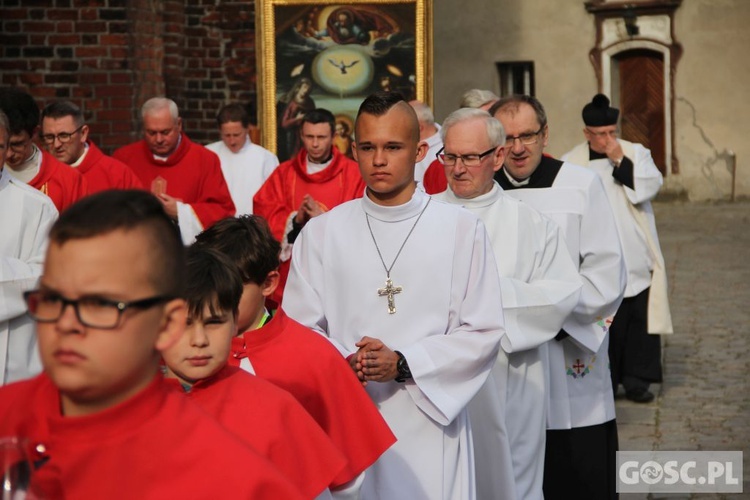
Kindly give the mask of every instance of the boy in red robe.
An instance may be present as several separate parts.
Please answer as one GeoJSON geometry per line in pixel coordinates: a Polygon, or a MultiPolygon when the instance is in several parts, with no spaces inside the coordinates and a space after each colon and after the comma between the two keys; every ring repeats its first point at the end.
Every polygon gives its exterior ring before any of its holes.
{"type": "Polygon", "coordinates": [[[361,473],[395,442],[395,438],[347,362],[327,339],[287,317],[283,310],[279,309],[272,319],[264,306],[265,299],[272,294],[279,281],[278,262],[279,244],[273,237],[265,221],[256,215],[222,220],[198,236],[196,246],[207,246],[226,254],[239,268],[245,286],[240,303],[238,324],[240,335],[233,339],[229,362],[273,383],[290,392],[313,417],[347,458],[347,465],[330,484],[334,497],[344,497],[349,491],[356,491],[361,473]]]}
{"type": "Polygon", "coordinates": [[[302,120],[300,133],[303,146],[295,157],[279,165],[253,197],[253,212],[268,221],[274,237],[282,243],[279,285],[270,297],[273,302],[280,304],[289,270],[292,246],[297,236],[308,220],[340,204],[363,195],[365,186],[356,163],[334,148],[335,120],[333,113],[325,109],[319,108],[307,113],[302,120]]]}
{"type": "Polygon", "coordinates": [[[186,298],[189,310],[186,331],[179,341],[163,353],[168,381],[178,391],[196,403],[234,435],[241,439],[267,458],[301,490],[306,498],[313,498],[325,491],[328,497],[327,487],[345,464],[345,459],[316,422],[290,394],[276,386],[227,363],[232,339],[237,333],[236,319],[243,286],[237,267],[224,255],[212,249],[191,247],[188,251],[186,298]]]}
{"type": "Polygon", "coordinates": [[[117,149],[112,156],[130,167],[140,179],[143,185],[159,198],[168,214],[179,226],[183,242],[187,245],[193,242],[195,235],[218,220],[235,214],[235,207],[221,169],[218,156],[201,145],[193,142],[182,132],[182,123],[177,106],[171,99],[156,97],[145,102],[141,111],[145,139],[117,149]]]}
{"type": "Polygon", "coordinates": [[[14,436],[27,444],[32,498],[97,498],[120,499],[204,498],[302,498],[298,491],[265,459],[229,433],[192,403],[169,390],[159,371],[160,354],[178,340],[184,331],[187,308],[182,298],[184,258],[181,242],[158,200],[144,191],[110,191],[85,198],[68,209],[53,226],[39,289],[25,294],[30,316],[37,321],[38,342],[44,374],[0,388],[0,436],[14,436]]]}
{"type": "Polygon", "coordinates": [[[8,116],[10,128],[10,142],[6,162],[10,174],[17,179],[39,190],[51,198],[60,213],[88,193],[87,183],[80,173],[69,166],[59,161],[52,155],[40,149],[34,144],[33,137],[37,134],[40,114],[38,106],[32,96],[15,88],[2,88],[0,92],[0,108],[8,116]]]}

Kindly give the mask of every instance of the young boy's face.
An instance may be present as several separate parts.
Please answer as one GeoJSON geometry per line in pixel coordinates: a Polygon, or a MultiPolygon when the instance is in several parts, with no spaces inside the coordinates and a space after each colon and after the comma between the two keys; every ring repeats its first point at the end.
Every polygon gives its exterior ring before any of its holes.
{"type": "Polygon", "coordinates": [[[187,325],[184,335],[173,345],[162,353],[167,367],[168,376],[173,376],[190,385],[202,379],[212,376],[223,368],[227,362],[231,346],[231,342],[237,331],[235,314],[231,311],[223,311],[217,308],[212,315],[209,305],[206,305],[200,317],[188,317],[187,325]]]}
{"type": "MultiPolygon", "coordinates": [[[[64,305],[59,319],[53,322],[39,323],[37,327],[40,354],[46,373],[60,390],[63,413],[70,416],[88,414],[108,408],[135,395],[152,381],[158,370],[159,352],[175,341],[184,327],[185,305],[183,300],[173,300],[142,308],[129,308],[123,311],[115,328],[94,328],[83,324],[71,305],[64,305]]],[[[153,285],[154,262],[150,254],[153,245],[145,230],[134,229],[130,231],[119,230],[90,238],[69,240],[61,245],[54,242],[50,243],[40,284],[45,308],[53,307],[64,299],[76,301],[84,300],[86,311],[98,310],[113,302],[137,301],[159,295],[153,285]]],[[[97,317],[84,312],[84,321],[97,317]]]]}

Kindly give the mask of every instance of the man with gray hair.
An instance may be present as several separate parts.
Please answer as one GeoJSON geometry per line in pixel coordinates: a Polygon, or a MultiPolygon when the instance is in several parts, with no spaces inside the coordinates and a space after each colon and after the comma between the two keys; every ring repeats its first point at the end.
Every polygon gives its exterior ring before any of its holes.
{"type": "Polygon", "coordinates": [[[42,112],[40,138],[45,149],[58,160],[77,169],[86,180],[89,194],[108,189],[125,189],[142,188],[141,182],[131,169],[121,162],[103,153],[89,138],[89,127],[85,123],[83,114],[80,108],[70,101],[56,101],[47,105],[42,112]]]}
{"type": "Polygon", "coordinates": [[[0,110],[0,213],[5,214],[0,220],[0,297],[4,297],[0,305],[0,385],[36,375],[42,369],[36,345],[36,336],[33,322],[26,314],[26,308],[22,293],[35,288],[42,269],[42,265],[47,244],[47,233],[57,218],[58,212],[50,198],[15,178],[3,167],[9,146],[11,132],[7,116],[0,110]]]}
{"type": "Polygon", "coordinates": [[[483,110],[488,110],[494,103],[500,99],[496,94],[488,90],[478,89],[470,89],[463,94],[460,104],[460,108],[475,108],[483,110]]]}
{"type": "Polygon", "coordinates": [[[503,125],[482,109],[462,108],[452,113],[444,122],[441,132],[445,146],[437,156],[444,167],[448,189],[434,198],[464,206],[484,222],[492,244],[501,284],[503,309],[506,325],[506,335],[488,381],[469,405],[475,449],[478,498],[495,498],[542,499],[546,420],[547,365],[541,351],[552,341],[577,303],[581,286],[581,280],[566,247],[563,235],[556,224],[526,204],[505,195],[493,177],[503,164],[507,149],[503,125]]]}
{"type": "Polygon", "coordinates": [[[426,143],[428,147],[425,157],[415,165],[415,180],[422,183],[425,172],[431,163],[436,160],[436,154],[442,148],[443,144],[440,133],[440,125],[436,123],[431,108],[426,104],[420,101],[412,100],[409,103],[415,111],[418,119],[419,124],[420,140],[426,143]]]}
{"type": "Polygon", "coordinates": [[[145,102],[141,111],[144,139],[117,149],[113,156],[130,167],[140,179],[144,186],[160,199],[168,215],[179,225],[183,242],[187,245],[193,242],[196,235],[222,218],[235,215],[235,207],[222,172],[218,156],[201,145],[192,142],[182,130],[182,123],[176,103],[170,99],[162,97],[154,97],[145,102]]]}

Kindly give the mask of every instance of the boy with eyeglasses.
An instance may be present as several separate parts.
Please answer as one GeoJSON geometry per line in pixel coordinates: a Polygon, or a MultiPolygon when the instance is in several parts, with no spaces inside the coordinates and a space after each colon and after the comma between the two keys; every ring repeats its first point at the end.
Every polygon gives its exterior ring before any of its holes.
{"type": "Polygon", "coordinates": [[[131,169],[123,163],[102,153],[89,137],[89,127],[84,122],[83,114],[79,107],[69,101],[56,101],[47,105],[41,112],[41,130],[39,136],[44,148],[58,160],[75,168],[86,180],[90,194],[108,189],[139,189],[143,187],[142,183],[131,169]]]}
{"type": "Polygon", "coordinates": [[[396,440],[392,433],[343,357],[324,337],[289,318],[282,309],[278,309],[272,318],[265,307],[265,300],[277,288],[280,245],[273,237],[267,223],[261,217],[247,215],[237,218],[223,219],[198,236],[195,246],[212,248],[225,254],[239,268],[243,283],[243,293],[239,304],[238,335],[232,341],[229,363],[255,374],[291,393],[317,422],[347,459],[346,465],[330,483],[334,497],[341,498],[356,490],[361,473],[378,459],[396,440]]]}
{"type": "Polygon", "coordinates": [[[297,491],[272,465],[238,440],[190,402],[169,390],[159,371],[161,353],[177,341],[184,332],[187,309],[183,298],[184,250],[173,225],[157,199],[144,191],[112,191],[89,196],[66,211],[53,227],[39,289],[25,294],[30,314],[36,321],[43,375],[0,388],[0,436],[16,436],[25,442],[32,465],[31,488],[34,494],[46,498],[302,498],[297,491]]]}
{"type": "Polygon", "coordinates": [[[319,426],[292,395],[267,381],[227,364],[232,339],[236,335],[238,307],[242,293],[242,282],[237,267],[224,255],[208,248],[198,248],[194,246],[187,250],[186,291],[184,295],[188,306],[188,318],[185,334],[163,353],[168,384],[194,402],[232,433],[268,459],[299,488],[306,498],[329,498],[328,485],[344,466],[346,460],[319,426]]]}
{"type": "Polygon", "coordinates": [[[33,139],[39,128],[40,113],[37,104],[31,95],[16,88],[0,88],[0,108],[8,117],[10,129],[10,139],[5,164],[10,174],[17,179],[39,190],[51,198],[60,213],[89,192],[87,183],[80,173],[45,151],[40,150],[34,143],[33,139]]]}

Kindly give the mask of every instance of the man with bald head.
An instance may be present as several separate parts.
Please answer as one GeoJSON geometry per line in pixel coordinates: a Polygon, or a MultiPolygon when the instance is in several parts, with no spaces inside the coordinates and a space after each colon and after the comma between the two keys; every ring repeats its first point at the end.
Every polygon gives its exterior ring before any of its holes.
{"type": "Polygon", "coordinates": [[[469,212],[449,204],[431,200],[414,181],[414,165],[425,156],[426,144],[420,141],[418,121],[413,109],[395,92],[378,92],[365,99],[357,115],[354,154],[367,187],[364,198],[345,203],[308,222],[294,245],[291,273],[282,304],[289,316],[328,337],[345,356],[399,441],[365,472],[359,499],[476,499],[474,470],[467,405],[486,380],[504,334],[500,282],[483,223],[469,212]]]}
{"type": "Polygon", "coordinates": [[[432,162],[436,160],[437,152],[443,147],[443,142],[440,133],[441,126],[436,123],[432,110],[427,104],[417,100],[413,100],[408,103],[415,109],[419,125],[420,141],[424,141],[428,147],[425,157],[415,165],[415,180],[422,182],[425,172],[432,162]]]}
{"type": "Polygon", "coordinates": [[[187,245],[193,242],[196,235],[220,219],[235,215],[235,207],[222,172],[218,156],[201,145],[192,142],[182,130],[182,123],[176,103],[169,98],[155,97],[146,101],[141,110],[144,139],[117,149],[113,156],[127,165],[134,171],[145,187],[158,197],[167,213],[178,224],[183,242],[187,245]]]}

